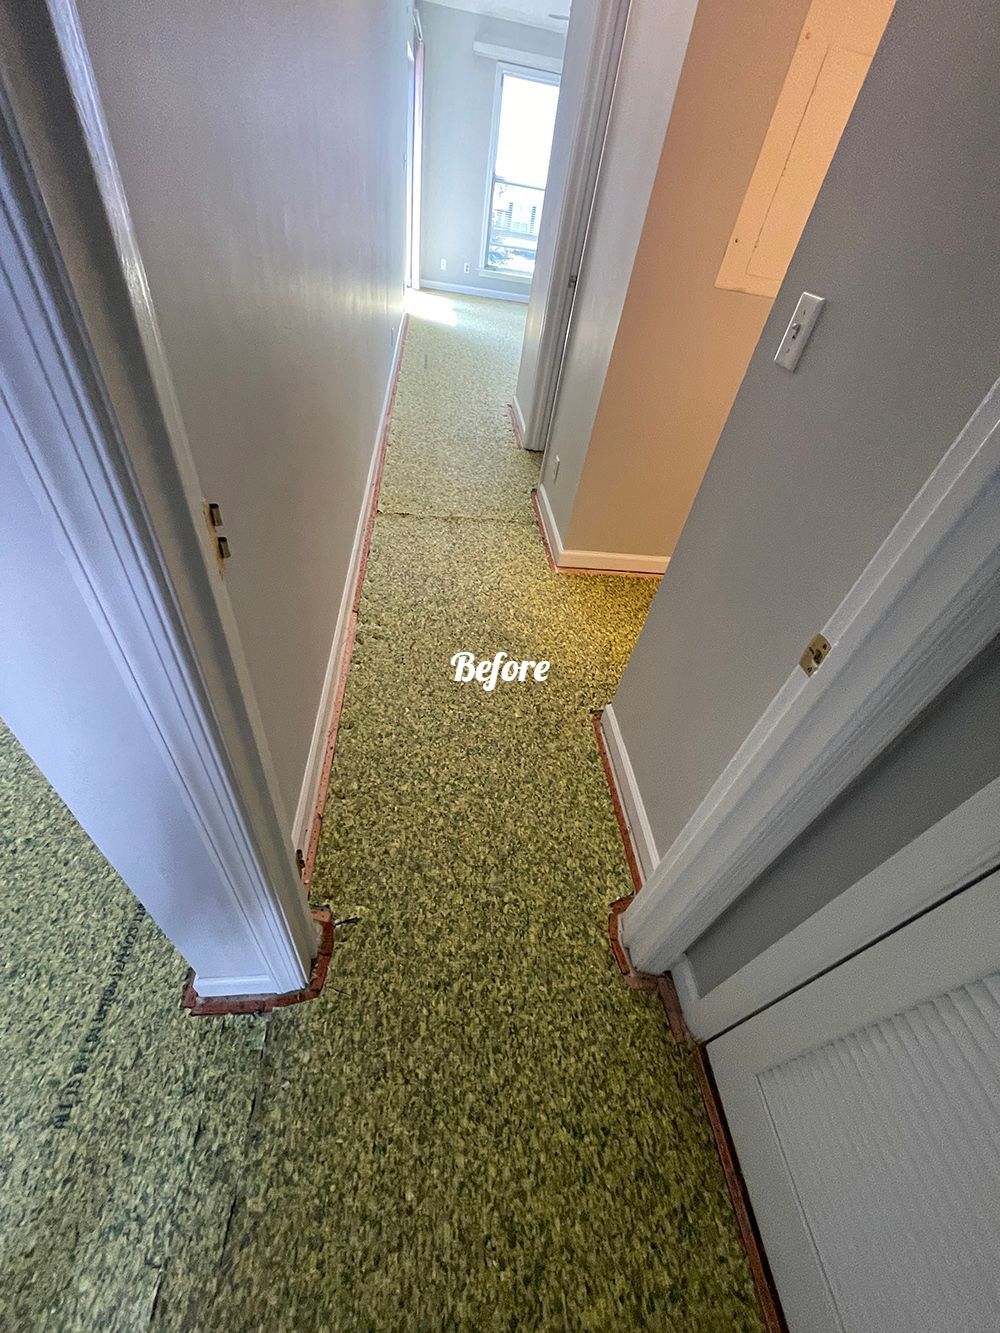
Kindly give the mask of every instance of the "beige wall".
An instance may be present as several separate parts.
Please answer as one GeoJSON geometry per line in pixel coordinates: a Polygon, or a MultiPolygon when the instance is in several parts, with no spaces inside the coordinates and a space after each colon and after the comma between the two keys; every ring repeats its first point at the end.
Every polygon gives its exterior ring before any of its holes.
{"type": "Polygon", "coordinates": [[[666,556],[671,555],[771,305],[768,298],[716,289],[714,283],[808,8],[807,0],[757,0],[751,5],[734,5],[728,0],[700,0],[602,397],[564,541],[570,549],[666,556]]]}

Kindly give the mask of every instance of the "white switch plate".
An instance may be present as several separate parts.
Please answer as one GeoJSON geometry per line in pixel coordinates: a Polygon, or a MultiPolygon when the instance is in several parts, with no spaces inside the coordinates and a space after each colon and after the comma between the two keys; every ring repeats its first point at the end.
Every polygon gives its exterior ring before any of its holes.
{"type": "Polygon", "coordinates": [[[447,271],[447,258],[442,257],[440,261],[440,267],[441,271],[447,271]]]}
{"type": "Polygon", "coordinates": [[[789,371],[794,371],[817,322],[825,302],[825,298],[805,291],[800,297],[793,314],[774,359],[777,365],[789,371]]]}

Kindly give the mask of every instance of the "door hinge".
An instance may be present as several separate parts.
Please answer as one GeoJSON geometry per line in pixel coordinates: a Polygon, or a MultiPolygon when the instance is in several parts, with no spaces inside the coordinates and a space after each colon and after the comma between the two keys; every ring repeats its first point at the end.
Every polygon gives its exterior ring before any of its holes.
{"type": "Polygon", "coordinates": [[[295,852],[295,861],[299,874],[302,875],[305,868],[305,857],[302,848],[297,848],[295,852]]]}
{"type": "Polygon", "coordinates": [[[224,563],[231,555],[228,538],[217,531],[224,524],[221,509],[218,503],[205,501],[203,505],[205,520],[213,539],[216,561],[221,574],[224,567],[224,563]]]}
{"type": "Polygon", "coordinates": [[[799,659],[799,665],[808,677],[814,674],[831,650],[831,645],[828,639],[822,634],[817,634],[810,642],[806,650],[799,659]]]}

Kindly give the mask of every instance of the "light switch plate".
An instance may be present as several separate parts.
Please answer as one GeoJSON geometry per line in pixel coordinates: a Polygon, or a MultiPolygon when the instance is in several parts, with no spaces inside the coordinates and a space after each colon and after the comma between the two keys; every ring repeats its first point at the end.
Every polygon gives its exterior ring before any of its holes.
{"type": "Polygon", "coordinates": [[[825,302],[825,298],[805,291],[796,303],[796,307],[774,359],[777,365],[789,371],[794,371],[817,322],[825,302]]]}

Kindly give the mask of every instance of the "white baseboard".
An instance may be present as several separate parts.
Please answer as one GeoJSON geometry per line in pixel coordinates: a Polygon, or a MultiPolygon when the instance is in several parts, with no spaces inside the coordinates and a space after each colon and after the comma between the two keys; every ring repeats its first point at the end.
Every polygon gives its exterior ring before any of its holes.
{"type": "Polygon", "coordinates": [[[275,979],[268,974],[202,977],[196,974],[193,984],[195,991],[200,998],[221,998],[252,995],[257,997],[277,994],[275,979]]]}
{"type": "Polygon", "coordinates": [[[647,556],[629,553],[577,550],[565,548],[558,527],[544,484],[540,482],[535,492],[539,517],[553,562],[560,570],[592,570],[613,573],[636,574],[658,576],[663,574],[669,562],[669,556],[647,556]]]}
{"type": "Polygon", "coordinates": [[[292,846],[305,852],[308,848],[314,811],[325,758],[327,740],[333,716],[337,690],[350,640],[350,620],[363,555],[372,491],[376,480],[384,435],[387,428],[393,393],[402,353],[407,321],[405,316],[400,323],[372,451],[351,553],[304,775],[291,835],[292,846]]]}
{"type": "Polygon", "coordinates": [[[664,573],[669,562],[669,556],[646,556],[633,553],[610,552],[564,549],[556,561],[560,567],[571,569],[583,569],[659,576],[664,573]]]}
{"type": "Polygon", "coordinates": [[[519,433],[522,449],[524,446],[524,442],[526,438],[527,428],[523,412],[515,394],[512,398],[511,403],[511,409],[514,419],[516,427],[519,433]]]}
{"type": "Polygon", "coordinates": [[[606,751],[643,881],[649,878],[659,861],[660,857],[631,762],[611,704],[603,709],[600,723],[606,751]]]}
{"type": "Polygon", "coordinates": [[[527,303],[530,295],[519,293],[478,287],[467,285],[446,283],[421,279],[421,289],[428,289],[437,291],[523,303],[527,303]]]}
{"type": "Polygon", "coordinates": [[[543,483],[539,482],[535,492],[538,515],[552,560],[557,566],[560,562],[563,548],[562,538],[543,483]]]}

